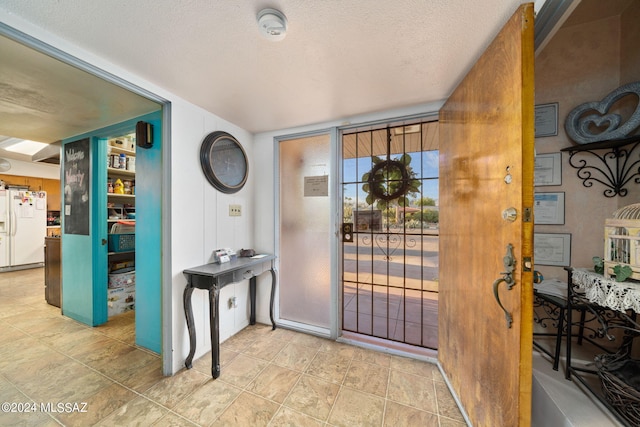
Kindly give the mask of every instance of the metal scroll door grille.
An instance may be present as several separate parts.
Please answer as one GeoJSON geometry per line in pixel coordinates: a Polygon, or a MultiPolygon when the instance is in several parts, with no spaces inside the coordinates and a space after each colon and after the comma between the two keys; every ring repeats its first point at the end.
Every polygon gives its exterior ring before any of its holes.
{"type": "Polygon", "coordinates": [[[342,330],[429,348],[437,348],[438,266],[438,122],[424,122],[411,125],[392,126],[376,130],[357,131],[342,134],[343,221],[342,248],[342,330]]]}

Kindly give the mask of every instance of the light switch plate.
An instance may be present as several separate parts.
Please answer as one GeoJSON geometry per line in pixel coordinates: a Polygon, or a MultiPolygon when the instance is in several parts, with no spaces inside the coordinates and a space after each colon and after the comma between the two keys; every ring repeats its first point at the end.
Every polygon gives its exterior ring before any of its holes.
{"type": "Polygon", "coordinates": [[[229,205],[229,216],[241,216],[241,205],[229,205]]]}

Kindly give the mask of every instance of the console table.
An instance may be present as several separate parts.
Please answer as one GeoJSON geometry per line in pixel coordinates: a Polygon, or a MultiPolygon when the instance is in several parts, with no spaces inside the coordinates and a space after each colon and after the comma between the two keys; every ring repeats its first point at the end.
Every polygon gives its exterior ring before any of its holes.
{"type": "Polygon", "coordinates": [[[249,289],[251,309],[250,314],[250,325],[255,324],[256,320],[255,308],[256,304],[256,277],[267,270],[271,271],[271,278],[270,317],[272,325],[272,330],[276,328],[273,311],[276,283],[276,277],[274,266],[275,255],[261,254],[253,257],[243,258],[237,258],[225,263],[212,263],[188,269],[183,271],[187,281],[183,296],[184,307],[190,343],[190,351],[185,361],[186,368],[191,369],[196,347],[196,334],[192,308],[191,297],[194,289],[200,289],[209,291],[210,324],[212,363],[212,378],[218,378],[220,374],[219,311],[219,293],[221,289],[229,284],[249,279],[249,289]]]}

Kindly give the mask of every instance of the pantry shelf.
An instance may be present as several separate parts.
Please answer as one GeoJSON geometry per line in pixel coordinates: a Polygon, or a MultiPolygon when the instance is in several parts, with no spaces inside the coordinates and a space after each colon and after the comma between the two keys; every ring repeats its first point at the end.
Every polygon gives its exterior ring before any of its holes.
{"type": "Polygon", "coordinates": [[[135,171],[128,170],[124,169],[108,167],[107,170],[110,176],[111,175],[125,176],[134,177],[135,175],[135,171]]]}
{"type": "Polygon", "coordinates": [[[135,195],[129,194],[122,194],[112,193],[108,193],[108,199],[135,199],[135,195]]]}
{"type": "Polygon", "coordinates": [[[107,205],[107,220],[105,225],[107,229],[108,277],[108,316],[111,317],[135,309],[135,258],[135,198],[135,161],[136,157],[135,146],[135,133],[111,139],[108,143],[107,184],[105,189],[107,205]],[[123,193],[114,193],[120,189],[123,193]]]}

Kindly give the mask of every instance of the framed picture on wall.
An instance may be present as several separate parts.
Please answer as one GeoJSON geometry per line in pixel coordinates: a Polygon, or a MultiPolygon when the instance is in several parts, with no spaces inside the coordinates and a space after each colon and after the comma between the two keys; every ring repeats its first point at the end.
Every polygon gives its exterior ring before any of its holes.
{"type": "Polygon", "coordinates": [[[547,104],[540,104],[535,106],[535,138],[541,137],[554,136],[558,135],[558,103],[549,103],[547,104]]]}
{"type": "Polygon", "coordinates": [[[534,233],[534,256],[535,264],[539,265],[556,266],[570,266],[571,262],[571,234],[567,233],[534,233]]]}
{"type": "Polygon", "coordinates": [[[534,186],[558,186],[562,184],[561,167],[561,153],[538,154],[535,156],[534,173],[534,186]]]}
{"type": "Polygon", "coordinates": [[[565,192],[541,192],[534,194],[534,224],[563,225],[565,221],[565,192]]]}

